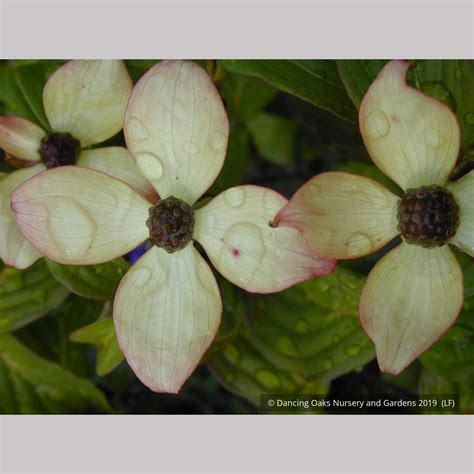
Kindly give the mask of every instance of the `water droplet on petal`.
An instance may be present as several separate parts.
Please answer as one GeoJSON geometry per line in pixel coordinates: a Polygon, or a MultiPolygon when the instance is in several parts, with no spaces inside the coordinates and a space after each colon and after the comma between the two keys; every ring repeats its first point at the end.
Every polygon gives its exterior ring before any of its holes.
{"type": "Polygon", "coordinates": [[[131,117],[127,125],[127,128],[130,132],[133,140],[139,142],[146,140],[150,137],[148,131],[142,120],[136,117],[131,117]]]}
{"type": "Polygon", "coordinates": [[[359,253],[360,251],[364,251],[369,252],[372,250],[373,246],[372,240],[365,234],[361,233],[353,233],[349,239],[346,244],[348,253],[351,254],[359,253]]]}
{"type": "Polygon", "coordinates": [[[238,208],[242,206],[245,200],[246,196],[246,190],[242,187],[236,187],[230,189],[225,192],[224,197],[225,202],[232,208],[238,208]]]}
{"type": "Polygon", "coordinates": [[[133,272],[131,277],[133,285],[138,288],[143,287],[148,281],[152,274],[149,268],[140,268],[133,272]]]}
{"type": "Polygon", "coordinates": [[[191,155],[197,155],[199,151],[199,147],[196,143],[189,141],[188,140],[185,144],[185,150],[191,155]]]}
{"type": "Polygon", "coordinates": [[[147,179],[154,180],[158,180],[162,178],[164,170],[163,171],[163,166],[159,158],[155,155],[151,153],[147,152],[138,152],[135,157],[136,163],[141,172],[147,179]]]}
{"type": "Polygon", "coordinates": [[[59,249],[68,256],[76,259],[85,258],[95,238],[97,230],[95,222],[91,217],[88,211],[85,207],[71,199],[65,198],[63,200],[65,207],[62,213],[60,205],[55,208],[54,214],[48,221],[48,228],[49,234],[59,249]],[[80,224],[73,226],[69,225],[65,225],[63,219],[56,218],[63,213],[69,215],[73,215],[80,224]]]}
{"type": "Polygon", "coordinates": [[[265,389],[272,390],[277,389],[280,385],[280,381],[277,375],[271,371],[262,369],[263,370],[258,370],[255,374],[257,380],[265,389]]]}
{"type": "Polygon", "coordinates": [[[227,139],[225,135],[221,132],[216,132],[211,135],[210,140],[210,147],[213,151],[217,152],[221,152],[225,150],[227,145],[227,139]]]}
{"type": "Polygon", "coordinates": [[[433,148],[438,148],[442,144],[443,138],[441,134],[440,130],[433,128],[426,128],[424,134],[425,142],[428,147],[433,148]]]}
{"type": "Polygon", "coordinates": [[[375,138],[380,138],[385,136],[389,133],[391,126],[388,118],[386,114],[382,111],[377,109],[373,111],[366,117],[365,122],[365,126],[366,132],[370,137],[375,138]]]}

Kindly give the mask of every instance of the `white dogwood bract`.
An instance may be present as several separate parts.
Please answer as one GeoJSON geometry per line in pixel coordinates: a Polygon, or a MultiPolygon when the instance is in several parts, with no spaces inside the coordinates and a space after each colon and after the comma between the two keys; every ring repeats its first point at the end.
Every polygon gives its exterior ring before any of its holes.
{"type": "MultiPolygon", "coordinates": [[[[125,110],[132,88],[132,82],[122,61],[114,60],[74,60],[67,63],[58,69],[48,80],[43,91],[43,100],[45,112],[53,132],[68,132],[79,141],[82,149],[76,164],[105,172],[127,182],[144,195],[155,196],[154,190],[137,170],[127,150],[122,147],[110,147],[91,149],[83,149],[111,138],[122,129],[125,110]]],[[[10,194],[14,188],[34,175],[46,170],[39,153],[42,138],[48,133],[28,120],[18,117],[6,116],[0,118],[0,146],[9,157],[28,167],[28,171],[22,169],[12,173],[0,183],[0,226],[2,238],[0,245],[0,258],[7,264],[21,269],[29,266],[42,256],[21,235],[10,207],[10,194]]]]}
{"type": "MultiPolygon", "coordinates": [[[[219,325],[222,309],[221,298],[213,272],[191,241],[184,249],[170,253],[154,245],[132,267],[122,280],[114,301],[114,318],[118,340],[129,364],[140,379],[154,391],[176,393],[192,372],[213,340],[219,325]]],[[[172,196],[192,207],[217,177],[224,162],[229,132],[229,124],[222,101],[213,83],[203,69],[195,63],[183,61],[163,61],[149,70],[135,86],[126,111],[124,129],[127,145],[139,170],[150,182],[162,201],[172,196]]],[[[148,201],[127,185],[97,170],[64,166],[38,175],[17,189],[12,196],[13,207],[23,233],[34,246],[49,257],[63,263],[101,263],[123,254],[146,239],[149,233],[146,223],[149,208],[157,202],[148,201]]],[[[200,243],[214,265],[225,277],[246,290],[265,293],[279,291],[303,280],[333,271],[335,261],[321,256],[309,247],[296,229],[273,228],[272,220],[287,200],[274,191],[256,186],[238,186],[222,193],[195,212],[194,239],[200,243]]]]}
{"type": "MultiPolygon", "coordinates": [[[[458,157],[460,142],[460,128],[454,113],[445,105],[408,86],[405,78],[409,63],[402,61],[391,61],[383,69],[367,91],[360,106],[359,119],[361,134],[370,156],[378,168],[397,183],[403,190],[428,185],[443,185],[452,193],[459,208],[459,227],[449,243],[457,246],[472,257],[474,253],[474,170],[452,184],[447,182],[458,157]]],[[[359,311],[362,325],[375,344],[379,366],[384,371],[398,374],[448,330],[459,314],[463,300],[463,279],[460,265],[448,245],[432,248],[408,244],[404,239],[401,244],[382,258],[371,271],[361,295],[359,311]]],[[[314,249],[328,256],[340,259],[357,258],[376,251],[401,233],[397,228],[397,208],[399,198],[377,183],[367,178],[346,173],[330,172],[314,177],[299,190],[275,219],[279,226],[287,226],[299,229],[314,249]]]]}

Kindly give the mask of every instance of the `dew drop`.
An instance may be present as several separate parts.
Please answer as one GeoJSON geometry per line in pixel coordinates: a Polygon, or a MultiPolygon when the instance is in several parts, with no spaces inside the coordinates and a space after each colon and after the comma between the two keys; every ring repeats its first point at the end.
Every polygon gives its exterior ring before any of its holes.
{"type": "Polygon", "coordinates": [[[349,346],[344,349],[345,354],[351,357],[354,357],[360,353],[361,348],[360,346],[352,345],[354,346],[349,346]]]}
{"type": "Polygon", "coordinates": [[[232,208],[238,208],[242,206],[245,200],[246,196],[246,190],[242,187],[236,187],[230,189],[225,192],[224,197],[225,202],[232,208]]]}
{"type": "Polygon", "coordinates": [[[437,148],[441,146],[442,142],[442,137],[441,133],[438,129],[432,128],[426,128],[424,134],[425,142],[428,147],[433,148],[437,148]]]}
{"type": "Polygon", "coordinates": [[[147,179],[154,180],[158,180],[162,178],[163,174],[163,166],[159,158],[155,155],[151,153],[147,152],[140,152],[136,154],[135,158],[137,165],[141,172],[147,179]]]}
{"type": "Polygon", "coordinates": [[[225,378],[226,382],[231,383],[235,380],[235,373],[230,372],[225,375],[225,378]]]}
{"type": "Polygon", "coordinates": [[[304,334],[308,333],[310,329],[310,325],[309,324],[306,320],[300,319],[298,320],[297,320],[295,324],[295,328],[296,332],[300,334],[304,334]]]}
{"type": "Polygon", "coordinates": [[[373,138],[380,138],[385,136],[389,133],[391,126],[388,118],[386,114],[382,111],[377,109],[373,111],[366,117],[365,124],[366,131],[369,136],[373,138]]]}
{"type": "Polygon", "coordinates": [[[474,125],[474,113],[467,113],[465,117],[466,122],[471,125],[474,125]]]}
{"type": "Polygon", "coordinates": [[[332,359],[328,358],[322,361],[322,366],[324,370],[330,370],[334,367],[334,363],[332,359]]]}
{"type": "Polygon", "coordinates": [[[211,135],[210,140],[210,147],[213,151],[217,152],[221,152],[225,150],[227,144],[227,140],[225,135],[221,132],[215,132],[211,135]]]}
{"type": "Polygon", "coordinates": [[[236,365],[239,363],[241,356],[240,351],[232,344],[228,344],[223,350],[223,354],[226,359],[234,365],[236,365]]]}
{"type": "Polygon", "coordinates": [[[148,282],[150,278],[152,273],[150,269],[146,268],[138,268],[132,275],[132,282],[134,286],[138,288],[142,287],[148,282]]]}
{"type": "Polygon", "coordinates": [[[280,386],[280,381],[276,374],[268,370],[261,369],[263,370],[258,370],[255,374],[255,376],[260,385],[266,389],[270,390],[274,390],[280,386]]]}
{"type": "Polygon", "coordinates": [[[130,132],[132,136],[133,140],[140,142],[148,139],[149,135],[148,131],[142,120],[136,117],[131,117],[127,125],[127,128],[130,132]]]}
{"type": "Polygon", "coordinates": [[[66,205],[63,209],[56,207],[48,222],[48,228],[49,234],[59,249],[69,257],[77,259],[81,259],[86,257],[96,236],[97,230],[96,224],[85,207],[71,199],[64,198],[62,202],[66,205]],[[74,215],[75,221],[81,225],[64,225],[64,219],[57,217],[62,217],[61,213],[69,216],[74,215]]]}
{"type": "Polygon", "coordinates": [[[286,336],[285,336],[278,338],[276,345],[278,351],[285,356],[294,357],[300,356],[300,352],[295,344],[293,340],[286,336]]]}
{"type": "Polygon", "coordinates": [[[373,243],[371,239],[365,234],[361,233],[353,233],[349,239],[346,244],[348,255],[358,254],[362,251],[363,252],[370,252],[373,248],[373,243]]]}
{"type": "Polygon", "coordinates": [[[199,151],[199,147],[196,143],[189,141],[188,140],[185,144],[185,150],[191,155],[197,155],[199,151]]]}
{"type": "Polygon", "coordinates": [[[461,85],[464,84],[464,75],[463,70],[459,67],[455,69],[454,74],[456,79],[461,85]]]}

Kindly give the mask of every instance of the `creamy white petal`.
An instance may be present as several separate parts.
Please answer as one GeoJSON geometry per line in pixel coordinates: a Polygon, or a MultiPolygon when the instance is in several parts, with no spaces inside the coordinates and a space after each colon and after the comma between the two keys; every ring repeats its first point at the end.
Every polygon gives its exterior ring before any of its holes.
{"type": "Polygon", "coordinates": [[[46,84],[43,93],[43,100],[46,114],[53,130],[71,133],[74,137],[80,140],[82,147],[102,142],[113,136],[122,129],[125,110],[133,85],[126,68],[122,61],[116,60],[74,60],[68,62],[54,73],[46,84]]]}
{"type": "Polygon", "coordinates": [[[396,217],[398,197],[373,180],[361,176],[338,172],[327,172],[316,176],[301,187],[278,214],[276,222],[279,226],[298,228],[308,242],[318,251],[325,255],[338,259],[356,258],[372,253],[386,244],[398,234],[396,217]]]}
{"type": "Polygon", "coordinates": [[[335,262],[322,256],[310,248],[298,230],[289,228],[276,228],[270,225],[278,211],[286,204],[287,200],[279,194],[271,190],[256,186],[246,185],[229,189],[219,195],[206,205],[196,211],[194,236],[203,247],[214,265],[222,275],[238,286],[250,292],[267,293],[280,291],[299,282],[321,275],[328,274],[334,270],[335,262]]]}
{"type": "Polygon", "coordinates": [[[214,338],[220,323],[222,306],[219,290],[212,272],[207,264],[191,243],[184,249],[173,254],[167,254],[164,250],[153,247],[127,272],[118,289],[114,303],[114,318],[118,340],[130,366],[141,381],[151,389],[157,392],[177,393],[186,380],[194,370],[214,338]]]}
{"type": "Polygon", "coordinates": [[[455,321],[463,304],[463,277],[461,268],[455,257],[447,245],[431,249],[402,243],[379,261],[370,273],[360,299],[360,316],[363,327],[375,344],[378,362],[381,370],[389,373],[398,374],[441,337],[455,321]]]}
{"type": "Polygon", "coordinates": [[[45,169],[44,165],[39,164],[34,166],[18,170],[10,174],[0,181],[0,257],[5,264],[21,269],[27,268],[40,258],[41,254],[31,246],[21,233],[11,208],[10,194],[16,188],[30,178],[45,169]]]}
{"type": "Polygon", "coordinates": [[[448,188],[452,193],[460,209],[459,215],[460,219],[459,226],[455,235],[450,242],[458,247],[472,257],[474,257],[474,170],[473,170],[457,181],[449,184],[448,188]]]}
{"type": "Polygon", "coordinates": [[[0,148],[13,157],[30,162],[36,162],[40,160],[39,152],[42,138],[46,135],[45,131],[35,124],[21,117],[9,116],[4,116],[0,118],[0,148]]]}
{"type": "Polygon", "coordinates": [[[100,171],[125,182],[140,194],[152,202],[156,201],[158,197],[153,187],[143,176],[138,170],[131,156],[125,147],[105,147],[82,151],[76,165],[100,171]]]}
{"type": "Polygon", "coordinates": [[[372,159],[377,166],[404,189],[433,184],[444,185],[457,160],[460,144],[460,128],[456,117],[449,107],[434,99],[407,85],[405,77],[410,63],[403,61],[391,61],[384,67],[370,87],[363,99],[359,113],[360,130],[367,149],[372,159]]]}
{"type": "Polygon", "coordinates": [[[151,181],[160,196],[165,198],[171,195],[182,199],[191,204],[205,192],[213,182],[221,170],[226,152],[229,130],[228,119],[221,99],[213,83],[205,71],[196,63],[184,61],[162,61],[147,72],[135,86],[127,109],[124,130],[127,146],[144,176],[151,181]]]}
{"type": "Polygon", "coordinates": [[[22,232],[32,245],[44,255],[60,263],[85,265],[106,262],[128,252],[143,242],[149,236],[146,224],[150,203],[123,182],[97,171],[76,166],[63,166],[41,173],[19,187],[12,194],[12,207],[22,232]]]}

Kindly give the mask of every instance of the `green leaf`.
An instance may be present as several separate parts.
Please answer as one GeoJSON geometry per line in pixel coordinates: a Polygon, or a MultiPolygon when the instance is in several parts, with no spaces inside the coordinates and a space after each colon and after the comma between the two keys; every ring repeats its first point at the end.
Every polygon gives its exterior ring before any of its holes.
{"type": "Polygon", "coordinates": [[[268,161],[281,165],[287,165],[293,162],[294,156],[294,148],[295,136],[297,128],[297,122],[292,120],[275,115],[265,113],[261,113],[247,122],[247,126],[254,143],[260,156],[268,161]]]}
{"type": "Polygon", "coordinates": [[[78,377],[60,366],[42,359],[32,352],[12,335],[5,334],[0,336],[0,396],[0,413],[31,413],[54,414],[70,413],[111,412],[111,408],[103,394],[90,381],[78,377]]]}
{"type": "Polygon", "coordinates": [[[107,374],[117,367],[123,360],[124,356],[118,344],[112,317],[107,317],[77,330],[71,334],[71,341],[78,343],[90,344],[96,346],[97,352],[96,371],[99,376],[103,376],[107,374]]]}
{"type": "Polygon", "coordinates": [[[108,300],[113,299],[116,290],[120,281],[131,265],[123,258],[119,258],[106,263],[95,265],[62,265],[49,259],[45,259],[49,269],[56,279],[66,287],[76,294],[89,298],[101,300],[108,300]]]}
{"type": "Polygon", "coordinates": [[[244,292],[227,281],[224,278],[218,277],[218,282],[221,293],[223,308],[222,320],[217,334],[211,346],[205,355],[205,360],[209,359],[217,352],[230,342],[239,334],[246,312],[244,300],[244,292]]]}
{"type": "Polygon", "coordinates": [[[20,66],[16,68],[16,79],[19,89],[23,95],[24,98],[34,115],[37,123],[45,130],[49,130],[50,128],[48,121],[46,117],[43,105],[43,89],[47,79],[43,63],[38,63],[36,64],[28,64],[20,66]]]}
{"type": "Polygon", "coordinates": [[[441,83],[446,86],[455,102],[455,111],[461,126],[461,148],[466,153],[474,144],[474,61],[470,60],[421,60],[416,62],[414,70],[417,83],[421,89],[429,94],[430,90],[425,83],[429,84],[435,82],[441,83]]]}
{"type": "Polygon", "coordinates": [[[277,94],[277,90],[261,80],[253,77],[237,74],[228,74],[226,76],[221,90],[221,94],[225,101],[227,113],[231,119],[236,119],[242,121],[247,121],[256,115],[261,111],[274,99],[277,94]]]}
{"type": "Polygon", "coordinates": [[[218,177],[209,191],[210,195],[215,195],[229,188],[240,184],[248,164],[250,151],[249,136],[247,131],[243,125],[233,122],[231,125],[231,130],[228,148],[224,165],[218,177]]]}
{"type": "Polygon", "coordinates": [[[0,64],[0,100],[4,105],[4,114],[20,116],[36,123],[36,117],[25,98],[18,85],[16,78],[16,73],[15,68],[8,64],[0,64]]]}
{"type": "Polygon", "coordinates": [[[209,365],[224,385],[230,390],[235,392],[258,406],[260,402],[260,396],[264,394],[308,394],[323,395],[327,393],[329,386],[326,382],[318,380],[309,380],[299,374],[283,370],[266,360],[253,346],[246,335],[241,334],[210,360],[209,365]]]}
{"type": "Polygon", "coordinates": [[[249,331],[249,339],[265,358],[278,367],[304,375],[329,380],[361,367],[375,356],[373,344],[361,328],[358,316],[358,301],[363,279],[340,267],[334,274],[301,284],[276,295],[266,296],[257,296],[251,299],[246,320],[249,331]]]}
{"type": "Polygon", "coordinates": [[[294,95],[316,106],[329,111],[342,118],[352,121],[357,120],[357,113],[339,77],[335,62],[328,60],[224,60],[219,62],[227,71],[253,76],[263,79],[281,91],[294,95]]]}
{"type": "Polygon", "coordinates": [[[466,378],[474,375],[474,331],[472,328],[456,325],[437,343],[419,358],[424,367],[431,371],[440,375],[451,381],[460,381],[466,378]]]}
{"type": "Polygon", "coordinates": [[[17,331],[14,335],[30,349],[34,351],[37,355],[56,363],[80,376],[89,376],[91,372],[90,361],[87,352],[87,347],[70,342],[70,334],[79,328],[96,320],[103,310],[104,303],[99,301],[81,298],[75,295],[71,294],[63,303],[43,318],[17,331]]]}
{"type": "Polygon", "coordinates": [[[445,407],[437,407],[437,409],[427,409],[431,413],[436,412],[445,414],[450,413],[472,414],[474,411],[474,377],[468,378],[458,383],[453,382],[437,374],[424,369],[421,374],[418,386],[418,390],[420,395],[428,396],[433,395],[459,395],[459,406],[449,410],[445,407]]]}
{"type": "Polygon", "coordinates": [[[380,71],[387,62],[386,60],[337,60],[337,66],[340,78],[348,94],[356,108],[358,109],[363,98],[369,87],[380,71]]]}
{"type": "Polygon", "coordinates": [[[67,296],[68,290],[56,281],[51,274],[43,260],[40,260],[23,272],[6,266],[0,269],[0,333],[13,331],[43,316],[62,302],[67,296]]]}

